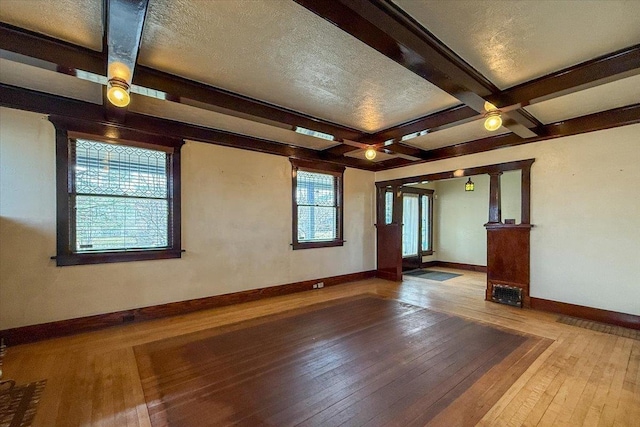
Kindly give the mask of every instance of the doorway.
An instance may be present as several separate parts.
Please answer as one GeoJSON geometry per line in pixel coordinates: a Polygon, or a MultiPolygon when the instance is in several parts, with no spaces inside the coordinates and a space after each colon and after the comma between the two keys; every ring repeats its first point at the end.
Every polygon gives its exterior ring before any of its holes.
{"type": "Polygon", "coordinates": [[[403,186],[401,190],[402,196],[402,270],[405,271],[421,268],[423,256],[431,255],[433,252],[433,196],[434,192],[432,189],[420,188],[416,186],[403,186]]]}

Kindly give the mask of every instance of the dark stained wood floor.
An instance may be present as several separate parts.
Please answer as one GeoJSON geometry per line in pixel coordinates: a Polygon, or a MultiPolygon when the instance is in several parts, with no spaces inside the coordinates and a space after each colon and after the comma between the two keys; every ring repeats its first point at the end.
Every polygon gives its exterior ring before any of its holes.
{"type": "Polygon", "coordinates": [[[260,426],[372,426],[475,425],[552,341],[373,296],[360,296],[310,306],[226,326],[144,344],[134,348],[152,426],[220,426],[229,425],[260,426]]]}

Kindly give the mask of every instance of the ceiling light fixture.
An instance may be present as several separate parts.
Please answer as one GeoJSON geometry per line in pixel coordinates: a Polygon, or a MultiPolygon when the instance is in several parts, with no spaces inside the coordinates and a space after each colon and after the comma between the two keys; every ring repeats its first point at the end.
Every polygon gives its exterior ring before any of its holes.
{"type": "Polygon", "coordinates": [[[130,87],[128,83],[124,80],[116,77],[113,77],[108,81],[107,86],[107,98],[114,106],[119,107],[126,107],[130,102],[130,87]]]}
{"type": "Polygon", "coordinates": [[[501,111],[497,110],[488,111],[485,115],[485,119],[484,126],[488,131],[495,131],[499,129],[502,125],[501,111]]]}
{"type": "Polygon", "coordinates": [[[471,181],[471,178],[468,178],[468,180],[465,184],[465,191],[474,191],[475,184],[471,181]]]}
{"type": "Polygon", "coordinates": [[[365,154],[365,158],[369,160],[372,160],[376,158],[377,154],[376,150],[372,147],[370,147],[366,149],[365,154]]]}

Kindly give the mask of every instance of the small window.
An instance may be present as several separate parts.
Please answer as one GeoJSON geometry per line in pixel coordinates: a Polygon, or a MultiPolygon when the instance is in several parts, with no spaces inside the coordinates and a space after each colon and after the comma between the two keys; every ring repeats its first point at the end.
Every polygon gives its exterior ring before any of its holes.
{"type": "Polygon", "coordinates": [[[344,242],[342,236],[343,213],[342,204],[343,174],[344,168],[339,166],[318,164],[299,160],[291,159],[293,183],[293,249],[300,249],[337,246],[342,246],[344,242]]]}
{"type": "Polygon", "coordinates": [[[65,132],[58,139],[58,241],[57,266],[170,258],[180,258],[179,148],[128,145],[122,142],[116,143],[89,137],[68,137],[65,132]]]}

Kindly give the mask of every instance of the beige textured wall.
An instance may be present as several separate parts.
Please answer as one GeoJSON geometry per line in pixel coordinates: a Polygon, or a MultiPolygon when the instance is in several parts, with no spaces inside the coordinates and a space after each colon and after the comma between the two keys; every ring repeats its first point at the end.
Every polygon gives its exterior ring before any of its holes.
{"type": "Polygon", "coordinates": [[[377,181],[531,158],[537,159],[532,167],[531,184],[531,221],[535,226],[531,233],[531,295],[535,297],[640,315],[640,203],[638,185],[640,178],[640,124],[562,138],[376,173],[377,181]]]}
{"type": "Polygon", "coordinates": [[[291,251],[291,185],[290,164],[287,158],[193,142],[189,142],[183,147],[182,180],[182,216],[183,246],[187,251],[181,259],[64,267],[56,267],[50,256],[55,255],[55,144],[53,127],[42,115],[0,108],[0,329],[84,316],[331,276],[375,269],[374,188],[374,173],[350,169],[345,171],[345,247],[291,251]]]}
{"type": "Polygon", "coordinates": [[[437,213],[434,217],[435,228],[437,229],[436,256],[438,261],[461,263],[486,266],[486,231],[484,226],[488,218],[489,194],[489,175],[481,175],[472,177],[475,187],[474,192],[466,192],[464,187],[467,177],[440,181],[436,184],[437,199],[434,206],[437,213]]]}

